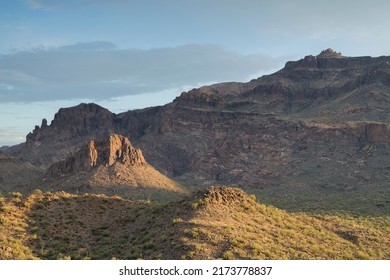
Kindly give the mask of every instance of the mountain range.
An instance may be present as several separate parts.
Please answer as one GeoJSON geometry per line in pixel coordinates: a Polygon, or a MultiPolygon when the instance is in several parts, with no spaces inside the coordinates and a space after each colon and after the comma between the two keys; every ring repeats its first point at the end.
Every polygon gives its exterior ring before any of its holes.
{"type": "Polygon", "coordinates": [[[92,139],[100,141],[114,134],[124,135],[137,147],[141,149],[146,160],[161,173],[191,188],[197,188],[214,184],[239,187],[263,197],[269,202],[295,210],[304,209],[311,210],[321,208],[323,196],[328,201],[333,201],[335,210],[364,203],[364,211],[390,211],[389,193],[390,165],[388,161],[390,133],[389,119],[390,99],[390,57],[345,57],[329,48],[316,56],[309,55],[298,61],[287,62],[284,68],[273,74],[264,76],[246,83],[231,82],[202,87],[184,92],[171,103],[161,106],[115,114],[97,104],[82,104],[69,108],[61,108],[49,125],[46,119],[26,136],[26,142],[7,149],[8,153],[21,158],[44,170],[56,162],[70,156],[92,139]],[[344,198],[345,205],[338,205],[339,196],[344,198]],[[371,195],[360,195],[368,190],[371,195]]]}
{"type": "Polygon", "coordinates": [[[28,134],[24,143],[10,147],[3,147],[0,152],[0,194],[0,213],[0,259],[54,259],[61,258],[84,259],[136,258],[159,259],[370,259],[388,259],[390,204],[390,57],[347,57],[328,48],[316,56],[310,55],[299,60],[287,62],[283,69],[245,83],[229,82],[200,87],[181,93],[175,100],[163,106],[152,107],[115,114],[94,103],[59,109],[50,123],[45,119],[28,134]]]}

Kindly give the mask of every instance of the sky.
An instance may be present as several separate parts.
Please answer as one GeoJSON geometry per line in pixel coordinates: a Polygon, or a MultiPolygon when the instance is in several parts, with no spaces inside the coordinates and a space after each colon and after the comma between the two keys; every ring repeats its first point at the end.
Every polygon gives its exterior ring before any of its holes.
{"type": "Polygon", "coordinates": [[[390,55],[389,17],[390,3],[386,0],[363,1],[359,0],[239,0],[27,0],[0,0],[0,146],[17,144],[25,141],[25,137],[44,117],[50,123],[59,108],[74,106],[82,102],[94,102],[116,113],[169,103],[183,91],[209,84],[230,81],[246,82],[262,75],[272,73],[282,68],[287,61],[300,59],[307,55],[316,55],[325,49],[331,48],[347,56],[373,56],[390,55]]]}

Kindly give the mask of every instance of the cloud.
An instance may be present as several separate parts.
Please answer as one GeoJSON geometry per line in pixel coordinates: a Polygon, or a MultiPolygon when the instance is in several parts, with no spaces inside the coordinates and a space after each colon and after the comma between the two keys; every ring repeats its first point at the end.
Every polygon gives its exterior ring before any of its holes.
{"type": "Polygon", "coordinates": [[[14,89],[14,86],[7,84],[0,83],[0,89],[6,90],[9,91],[14,89]]]}
{"type": "Polygon", "coordinates": [[[95,42],[77,43],[72,45],[68,45],[59,47],[56,48],[57,51],[93,51],[112,50],[117,48],[117,47],[114,43],[103,41],[93,41],[95,42]]]}
{"type": "Polygon", "coordinates": [[[0,56],[0,88],[1,102],[24,102],[47,101],[83,98],[97,100],[107,100],[116,97],[161,91],[186,85],[194,85],[225,81],[245,81],[255,73],[277,68],[280,63],[280,59],[260,54],[243,55],[238,53],[229,51],[217,45],[190,45],[168,48],[159,48],[146,50],[132,49],[120,49],[110,42],[89,42],[49,49],[36,49],[32,51],[26,51],[0,56]]]}
{"type": "Polygon", "coordinates": [[[25,138],[21,129],[16,127],[4,127],[6,128],[0,127],[0,147],[4,145],[4,146],[8,145],[12,145],[16,143],[19,143],[25,140],[25,138]]]}

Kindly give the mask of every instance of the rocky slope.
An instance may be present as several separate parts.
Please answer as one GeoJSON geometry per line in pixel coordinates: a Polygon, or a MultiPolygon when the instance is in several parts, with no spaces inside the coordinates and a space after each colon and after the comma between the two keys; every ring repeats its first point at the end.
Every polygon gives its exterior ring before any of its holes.
{"type": "Polygon", "coordinates": [[[0,193],[4,193],[11,192],[15,190],[21,191],[30,190],[31,188],[31,184],[36,184],[40,179],[44,172],[45,171],[40,169],[28,162],[27,162],[22,158],[14,157],[5,153],[0,151],[0,193]]]}
{"type": "Polygon", "coordinates": [[[92,193],[118,194],[127,197],[142,199],[146,199],[151,198],[160,200],[166,196],[185,193],[185,191],[179,184],[160,173],[146,162],[140,149],[135,149],[130,142],[128,138],[115,134],[111,134],[106,140],[100,141],[90,140],[71,156],[61,161],[52,164],[48,169],[43,180],[45,188],[52,190],[65,190],[70,192],[85,193],[85,192],[92,193]]]}
{"type": "Polygon", "coordinates": [[[54,162],[64,158],[92,137],[100,140],[114,132],[126,136],[142,150],[146,160],[161,172],[188,184],[199,185],[218,183],[243,187],[269,198],[272,203],[279,203],[292,208],[297,205],[303,205],[310,200],[307,209],[320,207],[319,197],[332,202],[336,209],[339,204],[338,197],[345,195],[349,203],[359,201],[368,205],[368,210],[390,211],[390,191],[389,187],[390,169],[387,158],[390,154],[390,119],[387,113],[390,108],[390,57],[346,57],[329,49],[316,56],[309,55],[298,61],[288,62],[283,69],[271,75],[267,75],[246,83],[225,83],[202,87],[183,93],[171,103],[164,106],[115,114],[95,104],[81,104],[75,107],[60,110],[48,126],[46,120],[27,137],[27,141],[18,148],[16,154],[21,155],[38,166],[47,167],[54,162]],[[361,195],[369,190],[370,196],[361,195]]]}

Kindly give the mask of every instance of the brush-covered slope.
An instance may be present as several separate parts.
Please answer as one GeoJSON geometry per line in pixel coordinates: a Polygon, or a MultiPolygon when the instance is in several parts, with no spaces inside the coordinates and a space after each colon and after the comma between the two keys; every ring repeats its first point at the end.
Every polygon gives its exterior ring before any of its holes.
{"type": "Polygon", "coordinates": [[[102,141],[97,141],[91,140],[71,156],[50,166],[47,171],[44,179],[44,183],[47,189],[54,190],[63,190],[75,193],[91,193],[118,194],[131,197],[135,199],[141,198],[145,199],[149,198],[162,199],[171,193],[176,194],[182,194],[186,192],[179,184],[164,175],[147,163],[142,154],[141,150],[133,147],[128,138],[116,134],[112,134],[106,139],[102,141]]]}
{"type": "Polygon", "coordinates": [[[0,226],[0,259],[56,259],[60,258],[73,259],[222,259],[390,259],[389,249],[390,243],[390,217],[356,218],[344,216],[293,214],[256,202],[254,197],[249,196],[240,189],[214,187],[204,191],[195,193],[181,201],[163,205],[157,205],[147,201],[134,201],[102,195],[78,195],[61,192],[44,194],[38,191],[25,198],[16,193],[1,198],[0,226]]]}
{"type": "Polygon", "coordinates": [[[16,157],[12,156],[0,151],[0,193],[2,192],[6,193],[7,192],[13,191],[16,189],[19,191],[23,191],[30,188],[31,184],[35,184],[41,177],[43,175],[44,171],[21,158],[16,157]]]}

